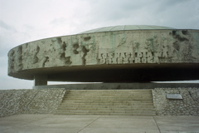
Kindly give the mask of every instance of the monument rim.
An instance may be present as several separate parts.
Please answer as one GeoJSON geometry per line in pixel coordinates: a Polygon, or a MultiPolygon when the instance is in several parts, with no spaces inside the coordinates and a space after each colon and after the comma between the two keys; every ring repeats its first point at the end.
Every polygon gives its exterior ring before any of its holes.
{"type": "Polygon", "coordinates": [[[118,26],[103,27],[91,30],[72,35],[53,37],[34,41],[25,43],[14,48],[9,51],[8,56],[9,60],[8,75],[13,77],[32,80],[40,77],[48,81],[83,81],[90,82],[88,81],[111,82],[138,82],[160,80],[168,80],[199,79],[199,75],[195,74],[199,72],[199,30],[189,29],[176,29],[168,27],[141,25],[122,25],[118,26]],[[135,76],[132,78],[124,78],[133,75],[135,76]],[[117,75],[122,75],[123,77],[117,77],[117,75]],[[112,75],[114,78],[110,79],[112,75]]]}

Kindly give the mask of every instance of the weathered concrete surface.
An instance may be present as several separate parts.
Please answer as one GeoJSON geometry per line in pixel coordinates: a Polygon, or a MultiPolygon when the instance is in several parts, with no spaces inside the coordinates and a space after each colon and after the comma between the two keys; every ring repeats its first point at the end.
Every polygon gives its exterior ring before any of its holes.
{"type": "Polygon", "coordinates": [[[56,133],[54,132],[65,133],[104,133],[182,133],[199,133],[199,117],[176,116],[168,117],[164,116],[160,117],[156,116],[155,117],[137,116],[100,116],[94,115],[96,116],[88,115],[85,116],[81,115],[67,115],[69,116],[63,115],[17,115],[13,116],[0,118],[0,129],[1,133],[14,133],[18,132],[33,133],[56,133]]]}
{"type": "Polygon", "coordinates": [[[147,89],[164,88],[179,88],[177,87],[184,88],[199,88],[199,83],[89,83],[83,83],[79,84],[68,84],[50,85],[44,85],[36,86],[32,87],[35,89],[50,88],[64,88],[68,90],[108,90],[113,89],[111,90],[117,89],[115,90],[122,89],[147,89]]]}
{"type": "Polygon", "coordinates": [[[75,35],[50,38],[27,43],[14,48],[9,51],[9,63],[8,74],[11,76],[24,79],[34,79],[39,75],[46,75],[49,81],[89,81],[116,82],[120,81],[124,82],[139,81],[164,80],[168,80],[199,79],[199,76],[195,73],[199,72],[199,30],[173,29],[155,29],[147,30],[141,29],[143,30],[117,31],[89,33],[84,33],[75,35]]]}
{"type": "Polygon", "coordinates": [[[57,108],[61,102],[63,97],[64,97],[65,91],[65,89],[60,88],[58,89],[37,89],[29,90],[31,89],[23,90],[0,90],[0,117],[12,115],[17,114],[21,114],[25,113],[30,114],[40,114],[45,113],[43,114],[53,113],[57,108]]]}
{"type": "Polygon", "coordinates": [[[156,107],[157,115],[171,115],[175,116],[180,115],[187,115],[185,116],[192,115],[199,115],[199,88],[182,88],[178,87],[180,88],[157,88],[153,90],[152,89],[153,94],[153,98],[154,106],[156,107]],[[168,99],[166,95],[168,94],[181,94],[182,98],[182,100],[178,99],[168,99]]]}

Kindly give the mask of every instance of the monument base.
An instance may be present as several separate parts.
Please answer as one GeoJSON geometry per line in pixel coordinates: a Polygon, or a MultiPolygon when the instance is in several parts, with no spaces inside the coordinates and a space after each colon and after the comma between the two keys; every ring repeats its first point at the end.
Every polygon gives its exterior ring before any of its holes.
{"type": "Polygon", "coordinates": [[[197,83],[90,83],[92,84],[85,83],[87,84],[82,83],[80,84],[68,84],[50,85],[44,85],[34,86],[33,89],[37,89],[54,88],[64,88],[68,90],[100,90],[107,89],[105,90],[116,89],[146,89],[163,88],[191,88],[199,88],[199,84],[197,83]]]}
{"type": "MultiPolygon", "coordinates": [[[[126,84],[126,89],[124,84],[120,84],[120,88],[112,83],[113,87],[108,90],[105,88],[109,86],[102,84],[98,84],[98,89],[101,86],[101,89],[97,90],[97,88],[94,90],[90,87],[94,84],[91,84],[89,89],[88,85],[81,88],[78,88],[79,85],[64,85],[68,88],[52,88],[17,90],[0,90],[0,94],[1,98],[0,104],[3,108],[0,109],[0,117],[3,117],[11,115],[20,114],[59,114],[59,110],[67,109],[65,110],[74,110],[78,114],[84,113],[91,114],[95,114],[110,113],[114,114],[114,112],[107,112],[111,110],[107,110],[97,110],[101,112],[95,112],[94,109],[100,108],[102,105],[104,108],[106,103],[109,108],[111,107],[114,108],[116,112],[120,111],[119,113],[127,115],[167,115],[182,116],[186,115],[199,116],[199,88],[195,86],[199,84],[189,84],[188,87],[178,87],[187,84],[177,84],[176,83],[177,87],[163,87],[152,89],[127,89],[128,85],[132,87],[134,84],[126,84]],[[148,113],[145,107],[140,105],[147,103],[146,102],[151,104],[150,109],[155,108],[148,113]],[[122,110],[117,109],[123,106],[122,102],[128,104],[125,106],[126,110],[120,109],[122,110]],[[138,106],[143,110],[136,112],[135,107],[138,106]],[[174,96],[173,98],[168,97],[168,94],[174,96]],[[142,104],[135,104],[135,100],[142,104]],[[71,104],[71,100],[75,100],[75,104],[73,101],[71,104]],[[150,92],[146,95],[145,91],[150,92]],[[102,104],[98,107],[97,104],[102,104]],[[87,105],[88,108],[83,108],[87,105]],[[82,102],[87,104],[82,104],[82,102]],[[92,104],[94,106],[89,106],[92,104]],[[104,89],[102,86],[104,85],[104,89]],[[193,85],[193,87],[189,86],[193,85]],[[70,107],[74,107],[73,109],[70,107]],[[130,110],[127,108],[131,108],[130,110]]],[[[66,112],[60,112],[63,114],[71,114],[66,112]]],[[[146,88],[150,86],[145,86],[146,88]]]]}

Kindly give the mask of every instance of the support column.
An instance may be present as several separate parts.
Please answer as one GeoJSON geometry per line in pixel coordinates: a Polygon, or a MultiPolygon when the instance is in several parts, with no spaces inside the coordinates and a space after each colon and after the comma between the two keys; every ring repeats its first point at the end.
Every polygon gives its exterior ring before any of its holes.
{"type": "Polygon", "coordinates": [[[46,85],[47,85],[47,76],[45,75],[35,75],[34,79],[35,81],[34,85],[35,83],[35,86],[46,85]]]}

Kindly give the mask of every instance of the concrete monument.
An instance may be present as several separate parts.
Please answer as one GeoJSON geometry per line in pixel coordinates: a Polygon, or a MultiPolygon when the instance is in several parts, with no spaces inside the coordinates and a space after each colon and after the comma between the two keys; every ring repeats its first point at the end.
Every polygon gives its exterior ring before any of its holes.
{"type": "Polygon", "coordinates": [[[35,85],[46,85],[48,81],[69,81],[92,82],[92,81],[99,82],[139,82],[175,80],[190,80],[199,79],[199,30],[185,29],[178,29],[156,26],[125,25],[123,26],[117,26],[101,28],[88,31],[73,35],[48,38],[26,43],[16,47],[10,50],[8,55],[9,61],[8,75],[13,77],[31,80],[35,80],[35,85]]]}
{"type": "Polygon", "coordinates": [[[8,54],[9,63],[8,74],[10,76],[23,79],[35,80],[35,85],[32,90],[16,90],[0,91],[1,102],[0,117],[21,113],[47,113],[71,115],[88,115],[151,115],[199,115],[199,84],[168,84],[148,83],[152,81],[192,80],[199,79],[199,30],[189,29],[178,29],[156,26],[139,26],[126,25],[122,26],[117,26],[101,28],[88,31],[73,35],[54,37],[26,43],[18,46],[10,50],[8,54]],[[101,84],[86,84],[64,85],[47,85],[47,81],[55,81],[104,82],[101,84]]]}

